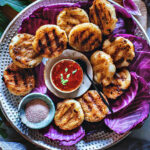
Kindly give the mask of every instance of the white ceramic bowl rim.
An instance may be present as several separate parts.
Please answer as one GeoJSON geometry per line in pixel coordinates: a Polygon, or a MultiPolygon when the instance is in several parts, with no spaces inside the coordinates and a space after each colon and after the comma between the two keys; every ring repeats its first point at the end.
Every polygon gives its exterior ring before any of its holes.
{"type": "Polygon", "coordinates": [[[70,91],[63,91],[61,90],[57,87],[56,86],[52,79],[52,73],[55,66],[62,61],[68,60],[74,62],[79,65],[82,71],[82,74],[83,72],[82,68],[75,60],[66,58],[67,59],[62,59],[56,62],[52,67],[50,71],[50,80],[55,89],[59,91],[59,92],[66,93],[71,93],[75,91],[79,88],[83,81],[83,75],[82,76],[82,80],[78,86],[74,89],[70,91]]]}

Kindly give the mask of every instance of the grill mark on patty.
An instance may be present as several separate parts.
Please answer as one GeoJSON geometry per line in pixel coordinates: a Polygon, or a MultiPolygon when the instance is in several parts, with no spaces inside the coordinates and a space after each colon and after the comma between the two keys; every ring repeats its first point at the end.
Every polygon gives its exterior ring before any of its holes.
{"type": "Polygon", "coordinates": [[[91,22],[94,21],[94,17],[92,13],[88,14],[90,15],[90,20],[91,22]]]}
{"type": "MultiPolygon", "coordinates": [[[[63,41],[61,41],[59,46],[61,47],[59,48],[64,48],[65,45],[64,45],[63,41]]],[[[59,52],[59,49],[58,50],[59,52]]]]}
{"type": "Polygon", "coordinates": [[[54,28],[52,32],[53,32],[54,39],[56,43],[56,47],[59,47],[60,46],[59,39],[56,33],[55,29],[54,28]]]}
{"type": "Polygon", "coordinates": [[[102,5],[104,4],[100,4],[98,5],[100,10],[100,11],[102,14],[101,15],[101,23],[105,22],[103,23],[105,23],[107,19],[106,20],[106,16],[105,11],[103,6],[102,5]],[[104,13],[102,13],[102,12],[103,12],[104,13]]]}
{"type": "Polygon", "coordinates": [[[114,63],[117,65],[120,65],[124,60],[124,58],[122,58],[120,59],[114,63]]]}
{"type": "Polygon", "coordinates": [[[25,86],[27,87],[27,78],[25,77],[28,77],[29,73],[28,74],[28,69],[27,71],[23,71],[20,75],[22,79],[25,86]]]}
{"type": "Polygon", "coordinates": [[[30,58],[35,59],[38,57],[40,57],[40,53],[35,53],[37,52],[33,51],[35,54],[30,58]]]}
{"type": "MultiPolygon", "coordinates": [[[[74,39],[73,43],[77,43],[79,41],[78,36],[77,34],[74,39]]],[[[72,34],[72,36],[73,36],[73,35],[72,34]]]]}
{"type": "Polygon", "coordinates": [[[97,37],[91,44],[92,46],[97,44],[99,47],[100,45],[101,44],[99,39],[97,37]]]}
{"type": "Polygon", "coordinates": [[[60,117],[63,119],[71,110],[71,108],[69,108],[64,112],[66,113],[62,113],[64,114],[60,117]]]}
{"type": "Polygon", "coordinates": [[[15,55],[19,54],[20,48],[15,46],[14,45],[13,51],[15,55]]]}
{"type": "Polygon", "coordinates": [[[127,58],[127,62],[130,63],[133,61],[129,59],[128,60],[127,58]]]}
{"type": "MultiPolygon", "coordinates": [[[[73,117],[70,117],[69,121],[68,119],[68,123],[72,122],[73,120],[75,122],[79,117],[79,116],[78,112],[74,110],[73,113],[73,117]]],[[[73,124],[76,125],[78,123],[73,124]]]]}
{"type": "Polygon", "coordinates": [[[97,100],[94,99],[93,95],[89,92],[87,93],[91,100],[96,106],[101,113],[102,111],[102,110],[100,106],[99,105],[98,103],[97,105],[97,100]]]}
{"type": "Polygon", "coordinates": [[[103,24],[103,22],[107,24],[108,24],[109,17],[108,19],[109,16],[106,15],[106,11],[108,12],[107,8],[106,10],[105,8],[106,5],[104,3],[103,5],[99,5],[99,6],[101,10],[102,13],[103,11],[103,16],[101,21],[103,24]]]}
{"type": "Polygon", "coordinates": [[[47,33],[45,33],[45,36],[48,48],[50,54],[54,53],[53,52],[52,46],[51,45],[51,41],[47,33]]]}
{"type": "Polygon", "coordinates": [[[61,40],[60,42],[58,35],[57,36],[56,31],[57,30],[53,29],[53,33],[54,39],[56,43],[56,47],[58,47],[56,49],[58,52],[62,50],[61,48],[64,48],[65,46],[64,42],[61,40]]]}
{"type": "Polygon", "coordinates": [[[116,37],[111,36],[109,40],[111,43],[115,41],[116,39],[116,37]]]}
{"type": "Polygon", "coordinates": [[[22,63],[21,59],[23,59],[19,56],[16,56],[15,60],[21,64],[25,65],[23,64],[25,63],[22,63]]]}
{"type": "Polygon", "coordinates": [[[66,122],[63,123],[63,125],[67,124],[69,121],[70,120],[75,116],[73,114],[71,118],[70,115],[67,115],[73,112],[72,111],[74,108],[74,104],[71,104],[71,107],[69,108],[68,109],[63,115],[62,117],[61,115],[61,122],[65,117],[66,121],[66,122]],[[67,118],[67,119],[66,120],[66,118],[67,118]]]}
{"type": "Polygon", "coordinates": [[[68,20],[67,22],[66,20],[66,25],[72,26],[72,27],[76,25],[78,25],[71,22],[68,20]]]}
{"type": "Polygon", "coordinates": [[[79,116],[78,115],[78,110],[77,112],[74,108],[74,111],[73,111],[75,115],[79,116]]]}
{"type": "Polygon", "coordinates": [[[82,40],[81,44],[82,46],[86,44],[87,42],[88,44],[88,42],[91,38],[92,37],[94,36],[94,33],[91,33],[88,37],[82,40]]]}
{"type": "Polygon", "coordinates": [[[28,86],[27,81],[27,77],[34,76],[33,71],[25,69],[20,70],[12,71],[10,72],[14,74],[14,78],[15,84],[18,84],[19,79],[18,81],[17,79],[17,75],[15,74],[18,74],[19,78],[20,76],[22,80],[25,87],[26,86],[27,87],[28,86]],[[16,76],[16,77],[15,78],[15,76],[16,76]]]}
{"type": "Polygon", "coordinates": [[[92,109],[92,107],[87,103],[89,103],[86,99],[85,97],[84,99],[84,95],[82,99],[82,100],[84,104],[88,107],[88,110],[91,111],[92,109]]]}
{"type": "MultiPolygon", "coordinates": [[[[111,16],[110,11],[106,11],[108,12],[108,17],[110,20],[111,22],[111,16]]],[[[107,23],[108,23],[108,22],[107,21],[107,23]]]]}
{"type": "Polygon", "coordinates": [[[12,63],[11,65],[9,65],[7,69],[4,72],[4,79],[6,75],[7,80],[4,81],[6,86],[6,87],[10,88],[9,87],[12,83],[14,87],[14,91],[21,92],[21,90],[22,92],[25,91],[25,90],[22,91],[22,89],[24,89],[25,86],[27,91],[28,90],[30,89],[28,89],[30,85],[30,88],[33,87],[34,84],[32,83],[33,81],[33,76],[34,78],[33,74],[34,75],[32,70],[27,71],[29,70],[27,69],[22,69],[18,67],[13,65],[12,63]],[[22,79],[23,77],[22,78],[23,74],[26,78],[32,79],[27,83],[27,81],[22,79]],[[32,78],[29,78],[30,77],[32,78]]]}
{"type": "Polygon", "coordinates": [[[63,127],[64,126],[69,123],[69,121],[73,119],[75,117],[73,116],[71,117],[67,120],[65,120],[67,121],[63,123],[63,127]]]}
{"type": "Polygon", "coordinates": [[[8,74],[11,74],[12,70],[9,68],[7,68],[6,71],[8,74]]]}
{"type": "Polygon", "coordinates": [[[114,59],[115,58],[118,53],[118,52],[123,51],[125,52],[123,53],[128,52],[123,50],[126,50],[127,48],[127,46],[123,47],[120,46],[119,48],[119,45],[115,47],[115,49],[114,53],[110,56],[114,59]]]}
{"type": "Polygon", "coordinates": [[[118,53],[121,49],[120,47],[116,47],[114,53],[110,56],[114,59],[118,53]]]}
{"type": "Polygon", "coordinates": [[[13,75],[13,76],[15,84],[16,85],[18,85],[18,82],[16,74],[13,75]]]}
{"type": "Polygon", "coordinates": [[[47,46],[51,47],[49,46],[51,46],[51,42],[47,33],[45,33],[46,43],[47,41],[47,46]]]}
{"type": "Polygon", "coordinates": [[[43,46],[41,40],[40,41],[39,39],[38,44],[40,48],[40,52],[38,53],[42,54],[44,53],[44,51],[43,46]]]}
{"type": "Polygon", "coordinates": [[[8,67],[5,71],[9,74],[13,73],[14,74],[18,73],[20,75],[24,73],[25,74],[27,74],[27,76],[31,76],[35,74],[34,73],[33,70],[29,69],[24,69],[20,68],[13,70],[9,68],[8,67]]]}
{"type": "Polygon", "coordinates": [[[84,31],[80,32],[79,36],[81,40],[83,36],[86,31],[87,30],[82,30],[84,31]]]}
{"type": "Polygon", "coordinates": [[[99,11],[95,3],[95,9],[93,8],[96,15],[97,16],[98,26],[100,26],[100,27],[103,31],[103,27],[101,19],[99,15],[99,11]]]}

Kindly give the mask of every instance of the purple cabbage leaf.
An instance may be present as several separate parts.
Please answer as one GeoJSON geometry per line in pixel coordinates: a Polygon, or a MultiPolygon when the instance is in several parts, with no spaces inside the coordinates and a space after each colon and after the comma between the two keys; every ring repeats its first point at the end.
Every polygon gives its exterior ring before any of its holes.
{"type": "Polygon", "coordinates": [[[47,88],[45,84],[44,77],[44,67],[45,67],[43,63],[41,63],[35,68],[36,78],[36,85],[34,89],[33,88],[32,93],[39,93],[46,94],[47,90],[47,88]]]}
{"type": "Polygon", "coordinates": [[[44,136],[52,140],[60,141],[59,142],[59,144],[65,146],[70,146],[75,144],[81,140],[85,135],[85,132],[83,128],[82,127],[82,126],[79,127],[73,130],[69,131],[65,131],[60,129],[54,125],[50,125],[48,132],[44,134],[44,136]]]}
{"type": "Polygon", "coordinates": [[[128,88],[126,92],[113,102],[110,104],[112,105],[110,105],[114,113],[115,113],[126,107],[132,102],[133,102],[137,94],[138,88],[138,81],[137,76],[135,72],[131,72],[131,84],[129,88],[128,88]]]}
{"type": "Polygon", "coordinates": [[[59,13],[59,12],[63,10],[63,8],[70,7],[80,7],[80,5],[79,4],[69,3],[64,3],[60,4],[56,4],[48,6],[41,7],[34,11],[33,12],[30,16],[24,19],[22,23],[20,28],[19,29],[18,33],[28,33],[34,35],[35,35],[37,29],[41,26],[47,24],[56,24],[56,20],[57,16],[59,13]]]}
{"type": "Polygon", "coordinates": [[[123,0],[123,5],[126,10],[133,15],[139,15],[140,17],[141,13],[138,7],[133,0],[123,0]]]}
{"type": "Polygon", "coordinates": [[[112,34],[125,34],[123,33],[129,34],[133,34],[133,35],[135,34],[136,24],[136,23],[133,19],[130,13],[128,13],[128,11],[124,8],[117,5],[114,5],[116,12],[116,14],[118,21],[116,24],[116,26],[112,34]]]}
{"type": "Polygon", "coordinates": [[[135,99],[129,106],[114,114],[108,115],[104,120],[105,124],[112,130],[119,134],[122,134],[129,131],[134,128],[138,125],[140,124],[148,117],[149,113],[149,104],[150,98],[149,89],[146,81],[141,77],[137,76],[138,77],[139,85],[138,93],[135,99]]]}
{"type": "MultiPolygon", "coordinates": [[[[18,32],[21,33],[28,33],[34,35],[35,35],[37,29],[41,26],[47,24],[56,24],[56,20],[58,13],[64,9],[62,8],[71,7],[79,7],[83,9],[88,13],[89,13],[89,8],[92,4],[92,0],[90,0],[86,2],[70,3],[54,4],[49,6],[43,7],[41,7],[34,11],[33,12],[30,16],[24,19],[18,32]]],[[[125,8],[115,5],[114,6],[116,10],[116,14],[118,19],[115,30],[113,32],[114,34],[119,33],[127,33],[134,34],[136,25],[135,21],[133,20],[131,15],[129,14],[125,8]]]]}

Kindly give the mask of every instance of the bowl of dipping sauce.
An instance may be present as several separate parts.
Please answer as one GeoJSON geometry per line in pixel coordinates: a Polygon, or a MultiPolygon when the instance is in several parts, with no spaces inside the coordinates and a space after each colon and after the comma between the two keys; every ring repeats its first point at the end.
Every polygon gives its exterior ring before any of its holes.
{"type": "Polygon", "coordinates": [[[40,129],[45,127],[49,125],[52,121],[54,117],[55,113],[55,107],[53,101],[46,95],[38,93],[33,93],[26,95],[21,101],[18,108],[20,115],[21,121],[28,127],[34,129],[40,129]]]}
{"type": "Polygon", "coordinates": [[[50,80],[55,89],[63,93],[70,93],[76,91],[80,86],[83,80],[83,71],[79,64],[74,61],[75,60],[67,59],[63,59],[54,64],[50,72],[50,80]]]}

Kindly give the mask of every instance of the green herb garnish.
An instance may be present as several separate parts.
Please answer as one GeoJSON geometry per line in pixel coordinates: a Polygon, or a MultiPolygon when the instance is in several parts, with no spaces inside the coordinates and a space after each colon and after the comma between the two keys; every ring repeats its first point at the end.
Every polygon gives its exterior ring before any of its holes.
{"type": "Polygon", "coordinates": [[[63,74],[61,74],[61,80],[63,80],[63,74]]]}
{"type": "Polygon", "coordinates": [[[65,80],[64,81],[63,74],[60,74],[61,78],[61,82],[63,85],[67,85],[65,84],[69,81],[67,79],[65,80]]]}
{"type": "Polygon", "coordinates": [[[77,68],[76,70],[72,71],[72,74],[75,74],[77,72],[77,68]]]}
{"type": "Polygon", "coordinates": [[[63,85],[67,85],[65,84],[69,81],[66,79],[67,80],[62,79],[64,80],[61,80],[61,82],[63,85]]]}
{"type": "Polygon", "coordinates": [[[67,78],[71,77],[70,76],[70,74],[67,74],[67,78]]]}
{"type": "Polygon", "coordinates": [[[68,68],[65,68],[65,72],[69,71],[68,70],[68,68]]]}

